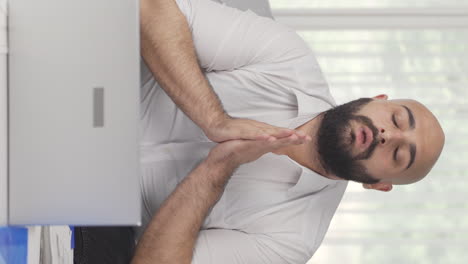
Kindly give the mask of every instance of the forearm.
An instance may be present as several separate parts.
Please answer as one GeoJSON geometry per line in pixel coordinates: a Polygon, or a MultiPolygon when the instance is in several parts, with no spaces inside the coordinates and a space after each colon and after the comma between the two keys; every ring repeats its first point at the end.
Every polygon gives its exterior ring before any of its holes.
{"type": "Polygon", "coordinates": [[[212,162],[209,158],[203,162],[182,181],[175,190],[163,204],[148,226],[138,244],[136,254],[131,264],[137,264],[162,263],[166,264],[175,263],[179,264],[186,263],[191,263],[193,251],[200,227],[209,211],[215,204],[221,196],[225,185],[232,174],[236,166],[223,162],[212,162]]]}
{"type": "Polygon", "coordinates": [[[198,63],[190,30],[186,19],[178,7],[174,0],[141,0],[141,53],[145,61],[160,85],[177,105],[198,125],[205,131],[213,124],[228,117],[224,111],[220,101],[202,72],[198,63]]]}

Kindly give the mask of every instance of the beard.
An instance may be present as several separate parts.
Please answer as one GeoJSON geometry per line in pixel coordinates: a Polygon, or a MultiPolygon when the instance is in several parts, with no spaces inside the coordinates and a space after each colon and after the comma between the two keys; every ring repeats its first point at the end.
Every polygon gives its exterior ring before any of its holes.
{"type": "Polygon", "coordinates": [[[317,144],[320,162],[325,171],[343,179],[368,184],[373,184],[379,182],[379,180],[370,175],[365,167],[358,161],[370,158],[378,143],[377,138],[378,130],[373,123],[368,117],[360,115],[355,115],[362,107],[373,100],[369,98],[361,98],[333,108],[325,112],[318,131],[318,139],[317,144]],[[364,124],[372,130],[374,138],[367,150],[354,157],[352,155],[352,148],[353,144],[356,139],[356,135],[352,132],[351,121],[364,124]]]}

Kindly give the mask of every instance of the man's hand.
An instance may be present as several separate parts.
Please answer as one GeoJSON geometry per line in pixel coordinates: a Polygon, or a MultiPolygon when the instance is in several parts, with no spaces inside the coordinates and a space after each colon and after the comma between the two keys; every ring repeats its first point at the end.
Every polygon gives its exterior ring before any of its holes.
{"type": "Polygon", "coordinates": [[[299,137],[294,133],[289,136],[277,139],[273,137],[262,140],[231,140],[219,144],[211,150],[207,158],[194,169],[177,187],[160,208],[148,226],[138,245],[132,264],[165,263],[169,264],[190,263],[192,259],[196,240],[202,224],[210,210],[220,198],[229,179],[236,168],[242,164],[254,161],[266,153],[274,151],[286,146],[302,144],[309,139],[299,137]]]}
{"type": "MultiPolygon", "coordinates": [[[[217,142],[239,139],[268,139],[269,137],[282,138],[297,133],[292,130],[276,127],[263,123],[251,120],[231,118],[224,110],[220,101],[202,71],[198,63],[190,29],[187,21],[174,0],[140,0],[141,52],[144,60],[153,74],[158,83],[181,110],[203,130],[210,140],[217,142]]],[[[306,136],[298,133],[299,139],[306,136]]]]}
{"type": "Polygon", "coordinates": [[[279,139],[289,137],[292,135],[296,135],[297,140],[310,140],[310,137],[301,132],[290,129],[277,127],[265,123],[247,119],[236,119],[225,115],[220,121],[212,122],[208,127],[203,129],[209,139],[215,142],[222,142],[230,140],[236,140],[240,139],[249,140],[266,140],[279,139]]]}
{"type": "Polygon", "coordinates": [[[259,158],[266,153],[271,152],[290,145],[299,145],[311,139],[308,137],[299,137],[295,134],[291,134],[290,136],[277,139],[271,137],[265,140],[233,140],[224,142],[218,145],[211,150],[205,162],[218,163],[222,163],[233,168],[235,168],[242,164],[251,162],[259,158]]]}

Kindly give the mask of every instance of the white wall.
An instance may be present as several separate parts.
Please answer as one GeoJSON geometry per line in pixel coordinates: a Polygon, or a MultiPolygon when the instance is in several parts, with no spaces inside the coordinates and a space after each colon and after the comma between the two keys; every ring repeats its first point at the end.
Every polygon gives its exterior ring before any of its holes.
{"type": "Polygon", "coordinates": [[[8,195],[7,178],[7,106],[7,11],[7,0],[0,0],[0,226],[7,224],[7,199],[8,195]]]}

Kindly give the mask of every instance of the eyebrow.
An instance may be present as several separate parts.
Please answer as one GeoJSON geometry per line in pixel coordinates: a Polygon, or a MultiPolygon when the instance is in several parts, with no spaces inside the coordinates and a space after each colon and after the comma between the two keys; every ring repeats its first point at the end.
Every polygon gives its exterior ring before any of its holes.
{"type": "Polygon", "coordinates": [[[415,127],[415,121],[414,116],[411,110],[407,106],[403,105],[402,105],[406,110],[408,114],[409,127],[412,129],[416,128],[415,127]]]}
{"type": "Polygon", "coordinates": [[[410,160],[405,170],[406,170],[411,167],[411,166],[414,162],[416,154],[416,145],[414,144],[410,144],[410,160]]]}

